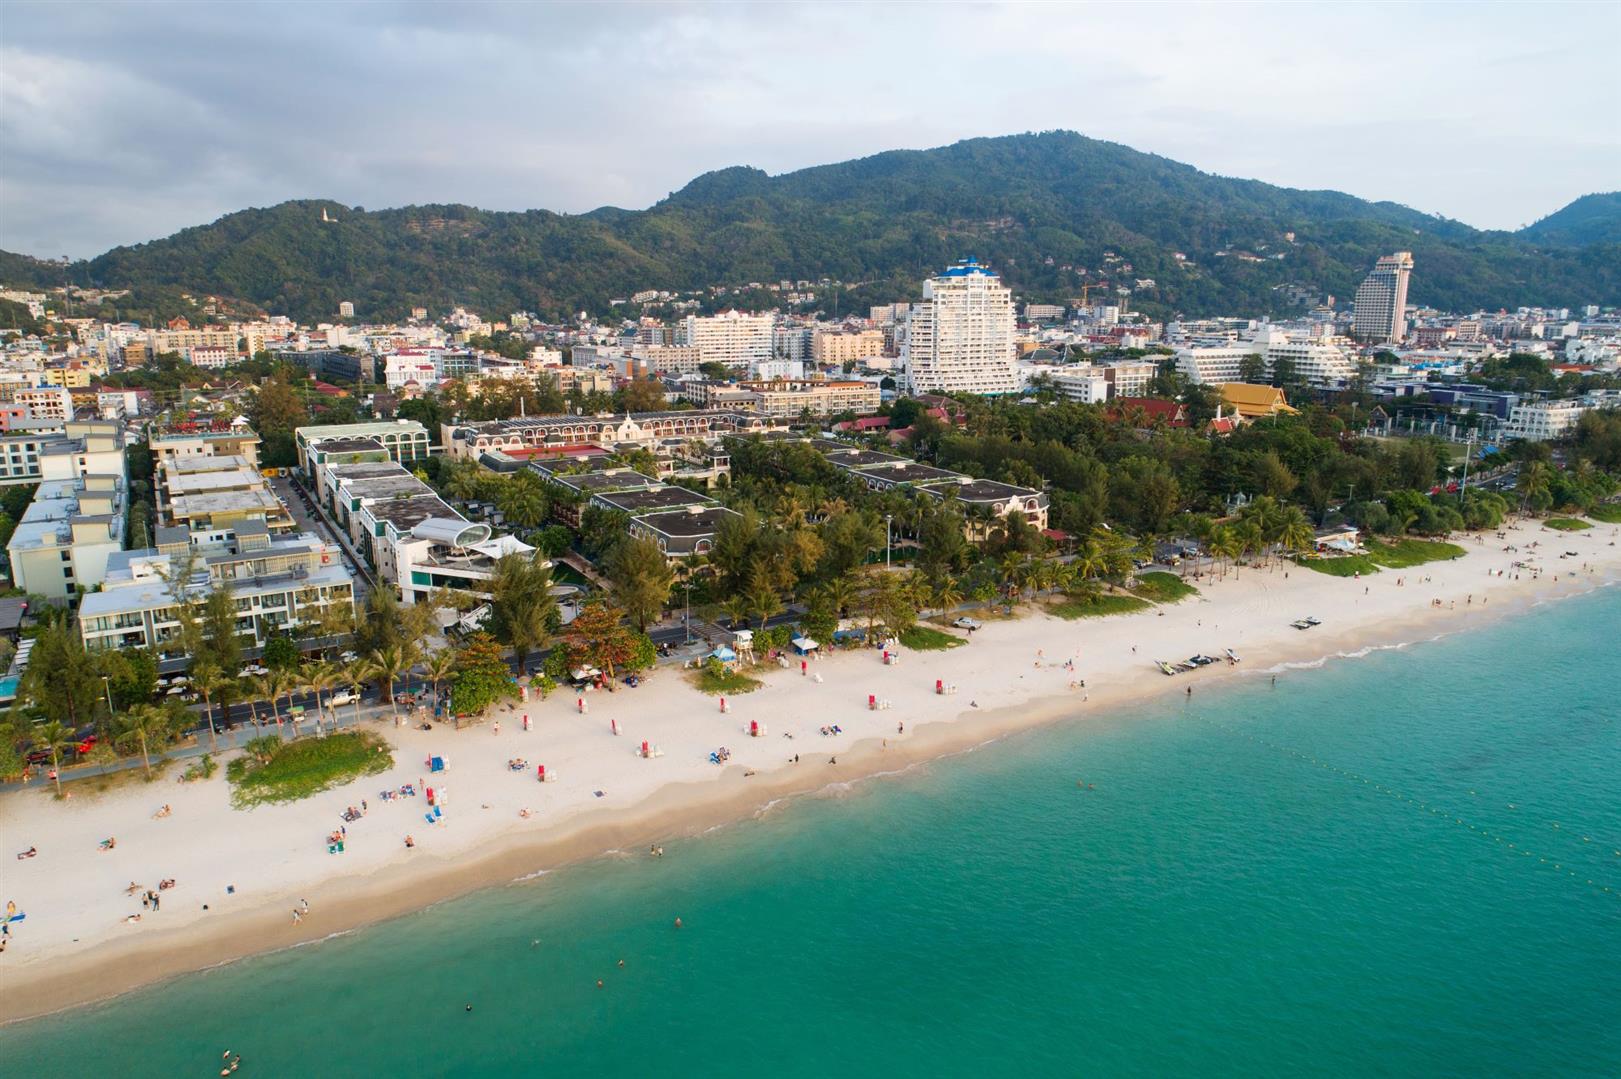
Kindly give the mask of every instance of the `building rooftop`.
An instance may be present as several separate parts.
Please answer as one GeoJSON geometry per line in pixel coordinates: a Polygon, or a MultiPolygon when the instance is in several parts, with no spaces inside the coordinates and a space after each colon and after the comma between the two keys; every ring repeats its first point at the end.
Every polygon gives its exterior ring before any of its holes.
{"type": "Polygon", "coordinates": [[[1042,492],[995,481],[963,477],[955,481],[949,480],[920,487],[920,491],[943,498],[953,494],[963,502],[1004,502],[1013,498],[1042,497],[1042,492]]]}
{"type": "Polygon", "coordinates": [[[430,518],[462,519],[461,515],[437,496],[431,493],[422,493],[401,497],[383,498],[368,504],[367,510],[375,518],[386,521],[398,532],[409,532],[418,524],[430,518]]]}
{"type": "Polygon", "coordinates": [[[955,481],[961,474],[911,461],[901,460],[862,467],[853,470],[857,475],[874,477],[894,483],[906,483],[919,484],[946,481],[955,481]]]}
{"type": "Polygon", "coordinates": [[[914,463],[906,457],[869,450],[841,446],[839,450],[826,452],[831,463],[850,469],[858,469],[878,465],[893,465],[914,463]]]}
{"type": "Polygon", "coordinates": [[[733,511],[717,505],[706,507],[649,514],[639,517],[638,522],[666,536],[674,538],[695,538],[712,534],[721,521],[729,515],[737,516],[733,511]]]}
{"type": "Polygon", "coordinates": [[[387,500],[403,496],[412,496],[432,493],[430,488],[403,469],[397,472],[357,478],[345,476],[344,491],[352,498],[360,498],[364,500],[387,500]]]}
{"type": "Polygon", "coordinates": [[[295,438],[308,444],[312,440],[324,441],[330,438],[344,438],[374,436],[404,432],[414,435],[420,432],[423,437],[427,437],[427,429],[417,421],[398,419],[347,424],[302,426],[295,429],[295,438]]]}
{"type": "Polygon", "coordinates": [[[321,453],[326,454],[373,452],[386,452],[381,442],[375,437],[333,437],[316,439],[313,435],[310,440],[311,445],[317,447],[321,453]]]}
{"type": "MultiPolygon", "coordinates": [[[[259,471],[246,467],[166,474],[164,486],[171,497],[200,494],[218,491],[241,490],[265,487],[265,482],[259,471]]],[[[209,460],[209,458],[188,458],[185,460],[209,460]]]]}
{"type": "Polygon", "coordinates": [[[680,487],[654,487],[648,489],[601,493],[595,496],[596,500],[634,516],[691,506],[713,505],[715,500],[680,487]]]}
{"type": "Polygon", "coordinates": [[[230,513],[261,513],[271,516],[285,515],[285,508],[274,493],[265,488],[239,490],[223,490],[178,496],[173,499],[169,507],[169,514],[176,520],[230,513]]]}
{"type": "Polygon", "coordinates": [[[612,470],[569,474],[551,474],[551,480],[563,486],[587,494],[615,491],[641,490],[657,486],[659,482],[632,469],[625,468],[612,470]]]}
{"type": "Polygon", "coordinates": [[[402,476],[410,478],[419,484],[407,469],[392,460],[384,462],[357,462],[338,464],[329,466],[327,474],[335,481],[344,480],[351,481],[351,490],[354,486],[354,482],[388,476],[402,476]]]}
{"type": "Polygon", "coordinates": [[[235,469],[252,469],[247,458],[240,455],[226,454],[213,456],[186,456],[169,458],[163,464],[163,469],[172,474],[186,476],[204,473],[223,472],[235,469]]]}

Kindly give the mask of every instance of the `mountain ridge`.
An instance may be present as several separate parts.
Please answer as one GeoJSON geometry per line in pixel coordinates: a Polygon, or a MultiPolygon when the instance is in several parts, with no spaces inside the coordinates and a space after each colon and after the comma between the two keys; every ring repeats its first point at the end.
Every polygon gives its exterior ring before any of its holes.
{"type": "Polygon", "coordinates": [[[1065,301],[1091,283],[1094,295],[1128,287],[1132,307],[1162,315],[1282,314],[1329,294],[1346,301],[1378,255],[1401,249],[1415,253],[1413,301],[1452,309],[1533,305],[1621,304],[1621,199],[1587,195],[1519,233],[1485,231],[1390,202],[1369,202],[1338,191],[1310,191],[1206,173],[1174,160],[1066,131],[967,140],[928,150],[895,150],[772,176],[748,165],[704,173],[643,211],[606,206],[575,216],[546,210],[488,211],[454,203],[362,211],[328,200],[295,200],[236,212],[146,243],[120,247],[67,267],[0,252],[0,280],[20,272],[87,285],[187,289],[245,300],[304,320],[331,318],[341,300],[353,301],[362,317],[398,317],[414,306],[465,304],[491,315],[530,309],[549,316],[610,310],[610,302],[638,291],[833,277],[868,285],[855,299],[907,299],[924,276],[969,253],[989,262],[1027,299],[1065,301]]]}

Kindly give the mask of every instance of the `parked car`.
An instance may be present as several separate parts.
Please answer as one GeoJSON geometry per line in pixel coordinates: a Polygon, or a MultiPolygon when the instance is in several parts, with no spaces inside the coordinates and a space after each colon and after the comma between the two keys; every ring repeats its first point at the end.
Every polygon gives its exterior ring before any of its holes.
{"type": "Polygon", "coordinates": [[[972,632],[982,627],[982,623],[965,615],[956,619],[952,624],[956,628],[965,629],[972,632]]]}
{"type": "Polygon", "coordinates": [[[330,695],[327,699],[327,704],[331,707],[336,707],[355,703],[358,699],[357,695],[352,691],[348,690],[340,690],[330,695]]]}

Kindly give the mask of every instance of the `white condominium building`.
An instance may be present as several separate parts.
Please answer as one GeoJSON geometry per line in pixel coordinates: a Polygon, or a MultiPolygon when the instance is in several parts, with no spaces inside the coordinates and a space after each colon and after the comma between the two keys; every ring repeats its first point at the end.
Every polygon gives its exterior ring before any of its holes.
{"type": "Polygon", "coordinates": [[[1573,431],[1589,407],[1578,401],[1539,401],[1514,405],[1503,434],[1507,440],[1521,439],[1528,441],[1550,441],[1562,438],[1573,431]]]}
{"type": "Polygon", "coordinates": [[[1016,392],[1020,382],[1015,359],[1015,319],[1011,293],[996,274],[972,260],[962,261],[923,284],[923,301],[912,306],[908,316],[908,332],[902,356],[910,392],[962,392],[997,394],[1016,392]]]}
{"type": "Polygon", "coordinates": [[[1195,384],[1215,384],[1245,381],[1243,371],[1247,361],[1259,357],[1265,379],[1275,379],[1280,364],[1292,370],[1296,379],[1313,386],[1331,386],[1344,383],[1356,375],[1355,362],[1347,350],[1327,339],[1297,339],[1276,328],[1261,330],[1254,339],[1210,347],[1186,347],[1176,351],[1178,371],[1195,384]]]}
{"type": "Polygon", "coordinates": [[[733,310],[710,316],[689,315],[681,322],[677,335],[676,345],[697,350],[702,362],[719,362],[729,366],[744,367],[771,359],[774,351],[774,314],[751,315],[733,310]]]}
{"type": "Polygon", "coordinates": [[[1381,343],[1401,341],[1405,337],[1408,281],[1414,264],[1411,252],[1402,251],[1378,259],[1373,270],[1358,287],[1354,299],[1352,332],[1360,339],[1381,343]]]}

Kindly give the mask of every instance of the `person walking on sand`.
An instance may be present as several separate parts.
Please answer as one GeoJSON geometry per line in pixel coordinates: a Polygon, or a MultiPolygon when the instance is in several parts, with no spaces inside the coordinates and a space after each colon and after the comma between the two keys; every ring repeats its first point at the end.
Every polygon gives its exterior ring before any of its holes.
{"type": "Polygon", "coordinates": [[[492,730],[492,734],[498,736],[500,732],[500,723],[498,719],[493,723],[492,730]]]}

